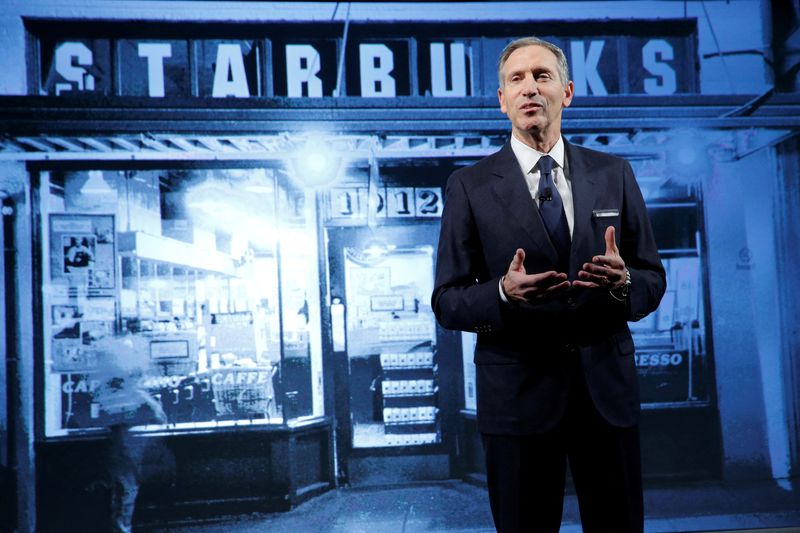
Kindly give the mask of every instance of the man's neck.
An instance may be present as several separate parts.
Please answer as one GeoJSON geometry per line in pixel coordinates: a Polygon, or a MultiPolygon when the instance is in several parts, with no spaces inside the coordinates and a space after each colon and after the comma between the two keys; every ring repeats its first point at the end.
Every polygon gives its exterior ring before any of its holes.
{"type": "Polygon", "coordinates": [[[514,129],[512,133],[518,140],[525,144],[542,153],[547,154],[555,145],[560,137],[560,130],[546,132],[534,131],[523,131],[514,129]]]}

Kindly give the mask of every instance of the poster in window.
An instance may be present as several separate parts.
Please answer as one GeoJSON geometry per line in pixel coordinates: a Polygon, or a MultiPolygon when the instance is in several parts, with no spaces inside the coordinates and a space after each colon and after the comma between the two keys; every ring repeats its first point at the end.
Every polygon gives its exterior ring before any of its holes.
{"type": "Polygon", "coordinates": [[[73,298],[70,305],[55,304],[51,308],[51,350],[52,363],[51,370],[56,373],[65,372],[92,371],[97,365],[95,342],[114,334],[115,315],[114,298],[73,298]]]}
{"type": "Polygon", "coordinates": [[[63,274],[81,273],[94,266],[94,260],[96,248],[96,238],[92,235],[73,234],[75,235],[62,235],[63,263],[63,274]]]}
{"type": "Polygon", "coordinates": [[[56,283],[84,289],[96,294],[107,293],[116,288],[115,257],[115,238],[114,215],[97,215],[55,214],[50,216],[50,277],[56,283]]]}

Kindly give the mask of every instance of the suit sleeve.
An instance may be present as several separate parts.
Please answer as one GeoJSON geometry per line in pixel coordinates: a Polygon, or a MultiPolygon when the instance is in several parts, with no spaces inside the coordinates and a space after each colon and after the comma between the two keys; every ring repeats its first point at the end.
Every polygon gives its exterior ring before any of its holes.
{"type": "Polygon", "coordinates": [[[660,259],[657,246],[647,212],[644,200],[629,163],[625,160],[623,168],[623,181],[624,195],[620,236],[620,253],[630,273],[632,282],[628,301],[628,313],[627,320],[636,322],[656,310],[666,289],[666,278],[665,271],[660,259]]]}
{"type": "Polygon", "coordinates": [[[431,305],[441,326],[448,329],[486,333],[503,329],[504,306],[499,295],[499,277],[491,277],[485,261],[482,244],[468,195],[458,172],[449,178],[446,190],[438,249],[435,281],[431,305]]]}

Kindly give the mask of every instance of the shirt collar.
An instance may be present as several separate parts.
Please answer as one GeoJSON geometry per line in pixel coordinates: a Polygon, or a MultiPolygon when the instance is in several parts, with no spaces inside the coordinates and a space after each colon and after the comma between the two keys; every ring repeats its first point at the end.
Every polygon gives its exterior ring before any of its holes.
{"type": "MultiPolygon", "coordinates": [[[[524,175],[532,171],[536,166],[540,158],[545,154],[534,149],[524,143],[511,134],[511,147],[519,163],[524,175]]],[[[564,169],[565,150],[563,138],[560,135],[556,143],[548,154],[554,159],[556,166],[564,169]]]]}

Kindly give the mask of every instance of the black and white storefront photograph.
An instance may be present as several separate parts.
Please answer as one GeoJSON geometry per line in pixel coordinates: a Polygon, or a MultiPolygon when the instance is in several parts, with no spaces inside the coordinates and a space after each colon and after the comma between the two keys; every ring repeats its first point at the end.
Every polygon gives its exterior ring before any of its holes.
{"type": "MultiPolygon", "coordinates": [[[[637,383],[645,531],[800,531],[800,6],[796,0],[688,0],[477,2],[285,2],[197,0],[4,0],[0,9],[0,245],[0,531],[305,532],[441,532],[538,531],[501,527],[494,512],[479,393],[487,394],[479,354],[500,335],[482,326],[450,329],[436,305],[443,249],[477,247],[471,240],[445,243],[454,177],[510,145],[513,118],[503,101],[501,53],[515,39],[535,36],[564,50],[573,92],[560,120],[564,145],[624,159],[632,170],[663,268],[665,289],[652,311],[629,322],[631,371],[637,383]]],[[[560,531],[577,532],[590,529],[568,467],[560,531]]],[[[491,280],[499,302],[506,297],[488,264],[468,284],[491,280]]],[[[542,323],[528,325],[531,345],[547,344],[542,323]]],[[[600,205],[590,215],[611,225],[620,215],[600,205]]]]}

